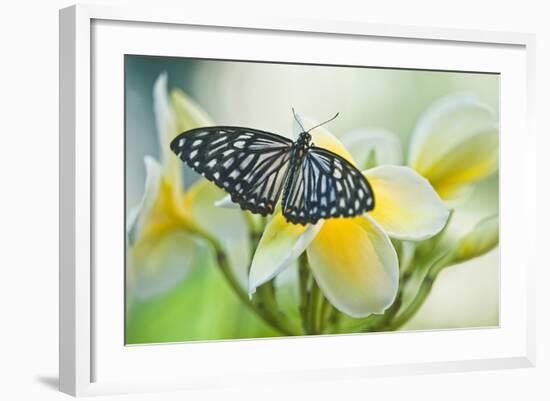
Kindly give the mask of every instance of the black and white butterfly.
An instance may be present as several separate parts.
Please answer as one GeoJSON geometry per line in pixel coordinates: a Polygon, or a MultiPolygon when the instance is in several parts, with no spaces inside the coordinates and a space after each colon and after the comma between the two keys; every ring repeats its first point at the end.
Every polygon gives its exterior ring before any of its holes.
{"type": "MultiPolygon", "coordinates": [[[[320,219],[357,216],[373,209],[375,204],[373,191],[368,181],[358,169],[340,156],[328,150],[313,145],[309,131],[319,126],[307,130],[303,129],[296,141],[273,133],[250,128],[226,126],[203,127],[190,130],[178,135],[170,144],[172,151],[193,169],[229,193],[233,202],[239,203],[240,208],[264,215],[272,214],[282,192],[282,212],[288,222],[304,225],[308,223],[314,224],[320,219]]],[[[296,115],[297,122],[302,126],[296,115]]]]}

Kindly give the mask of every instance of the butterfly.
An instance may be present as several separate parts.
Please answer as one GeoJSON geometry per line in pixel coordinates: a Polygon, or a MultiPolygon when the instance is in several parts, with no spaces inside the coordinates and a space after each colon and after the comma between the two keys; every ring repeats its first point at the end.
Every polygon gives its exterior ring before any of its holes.
{"type": "Polygon", "coordinates": [[[181,133],[170,144],[171,150],[194,170],[229,193],[233,202],[238,203],[242,209],[265,216],[273,213],[282,193],[282,212],[287,221],[294,224],[315,224],[321,219],[356,216],[372,210],[375,204],[373,191],[368,181],[358,169],[342,157],[326,149],[313,145],[310,131],[336,118],[338,114],[329,120],[306,131],[295,113],[294,115],[302,130],[296,142],[277,134],[256,129],[232,126],[218,126],[197,128],[181,133]]]}

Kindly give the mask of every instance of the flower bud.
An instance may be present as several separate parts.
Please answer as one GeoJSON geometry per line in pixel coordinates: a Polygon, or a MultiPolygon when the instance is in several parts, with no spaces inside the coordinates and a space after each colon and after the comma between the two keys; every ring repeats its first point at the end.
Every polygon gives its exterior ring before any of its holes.
{"type": "Polygon", "coordinates": [[[476,224],[472,231],[462,238],[457,248],[455,259],[455,261],[462,261],[474,258],[482,255],[493,249],[499,242],[499,215],[493,215],[482,220],[476,224]]]}

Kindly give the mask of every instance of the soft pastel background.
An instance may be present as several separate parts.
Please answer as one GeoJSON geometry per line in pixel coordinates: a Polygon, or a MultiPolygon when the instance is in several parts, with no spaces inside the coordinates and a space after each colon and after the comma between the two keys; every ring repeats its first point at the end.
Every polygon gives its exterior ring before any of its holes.
{"type": "MultiPolygon", "coordinates": [[[[405,156],[411,133],[421,113],[434,101],[445,95],[458,92],[472,93],[498,113],[499,93],[499,79],[497,75],[442,72],[230,62],[138,56],[126,56],[126,202],[127,211],[138,203],[143,192],[145,173],[143,159],[146,154],[157,158],[159,153],[153,109],[152,91],[154,82],[162,72],[167,72],[169,89],[180,88],[198,102],[217,124],[249,126],[287,134],[291,127],[291,107],[318,120],[326,119],[339,110],[341,116],[330,124],[330,130],[337,136],[359,127],[380,127],[394,132],[401,140],[405,156]]],[[[184,280],[164,294],[145,300],[135,301],[127,317],[127,343],[145,343],[271,336],[275,334],[244,307],[226,284],[209,255],[204,252],[194,256],[192,268],[184,280]]],[[[439,275],[429,298],[416,316],[404,326],[401,330],[448,328],[498,325],[499,305],[499,247],[485,255],[468,262],[448,268],[439,275]]],[[[479,184],[469,201],[456,210],[451,229],[457,232],[467,232],[479,219],[498,212],[498,174],[479,184]]],[[[185,168],[184,174],[187,188],[197,177],[185,168]]]]}

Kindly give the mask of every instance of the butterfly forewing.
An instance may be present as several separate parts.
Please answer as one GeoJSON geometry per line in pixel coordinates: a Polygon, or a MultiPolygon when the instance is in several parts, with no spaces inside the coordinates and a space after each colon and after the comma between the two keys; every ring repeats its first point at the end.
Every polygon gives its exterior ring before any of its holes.
{"type": "Polygon", "coordinates": [[[292,170],[285,188],[283,198],[283,213],[289,222],[301,224],[315,223],[320,219],[336,217],[351,217],[360,215],[374,208],[374,195],[369,183],[360,171],[343,158],[330,151],[316,147],[310,147],[306,152],[300,166],[291,166],[292,170]]]}
{"type": "Polygon", "coordinates": [[[172,141],[171,146],[172,151],[192,168],[228,192],[234,202],[238,203],[242,208],[265,215],[273,212],[276,203],[282,191],[289,168],[290,152],[293,143],[290,139],[268,132],[238,127],[208,127],[196,129],[182,133],[172,141]]]}

